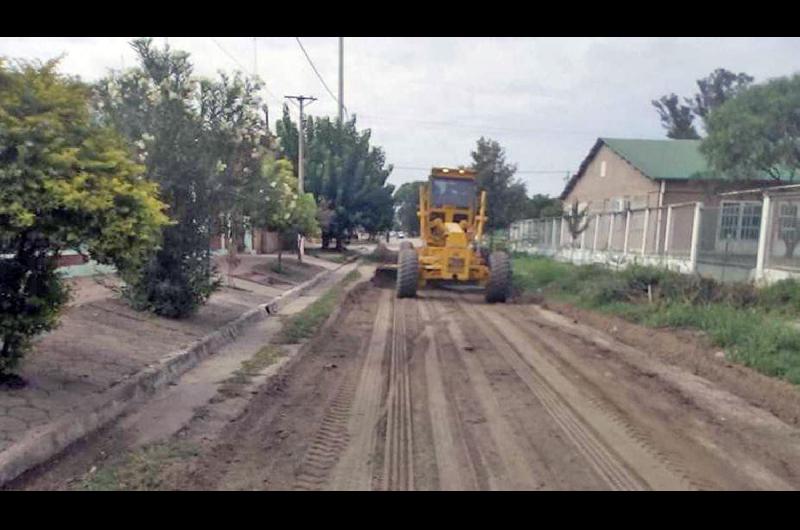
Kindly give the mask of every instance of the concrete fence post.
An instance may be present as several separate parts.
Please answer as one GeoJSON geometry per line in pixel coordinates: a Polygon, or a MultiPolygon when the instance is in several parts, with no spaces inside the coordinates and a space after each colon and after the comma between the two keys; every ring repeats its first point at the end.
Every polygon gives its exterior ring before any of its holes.
{"type": "Polygon", "coordinates": [[[673,208],[670,204],[667,209],[667,213],[665,231],[664,256],[668,257],[670,249],[671,239],[671,232],[672,214],[673,208]]]}
{"type": "Polygon", "coordinates": [[[630,223],[631,217],[631,211],[629,208],[626,212],[626,218],[624,235],[623,254],[627,255],[628,251],[629,241],[630,223]]]}
{"type": "Polygon", "coordinates": [[[551,229],[551,236],[552,240],[551,242],[551,246],[553,249],[557,249],[557,241],[556,236],[557,238],[556,218],[552,218],[551,221],[552,224],[551,229]]]}
{"type": "Polygon", "coordinates": [[[645,208],[642,241],[641,253],[643,257],[646,253],[647,243],[647,238],[649,227],[649,222],[650,210],[649,208],[645,208]]]}
{"type": "Polygon", "coordinates": [[[585,241],[586,229],[585,229],[581,232],[580,245],[580,249],[583,250],[585,249],[585,241]]]}
{"type": "Polygon", "coordinates": [[[594,253],[597,249],[597,246],[599,230],[599,226],[601,217],[601,214],[597,214],[595,217],[594,230],[593,241],[593,245],[592,249],[594,253]]]}
{"type": "Polygon", "coordinates": [[[609,217],[610,217],[609,226],[608,243],[606,249],[607,252],[611,252],[612,250],[613,233],[614,225],[616,214],[612,212],[609,217]]]}
{"type": "Polygon", "coordinates": [[[764,269],[767,251],[770,228],[771,209],[772,205],[770,196],[766,193],[763,198],[758,244],[756,268],[756,281],[761,282],[764,280],[764,269]]]}
{"type": "Polygon", "coordinates": [[[700,240],[700,225],[703,203],[701,202],[695,203],[690,252],[690,268],[691,272],[695,272],[697,268],[697,257],[700,240]]]}

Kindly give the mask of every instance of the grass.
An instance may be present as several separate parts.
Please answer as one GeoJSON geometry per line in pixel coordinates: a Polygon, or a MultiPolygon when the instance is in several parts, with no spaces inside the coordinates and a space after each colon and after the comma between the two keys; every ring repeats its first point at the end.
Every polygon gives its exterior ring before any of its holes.
{"type": "Polygon", "coordinates": [[[359,270],[355,269],[344,277],[342,281],[332,287],[322,296],[299,313],[290,317],[284,324],[276,339],[277,344],[295,344],[314,335],[317,330],[341,301],[344,293],[344,287],[360,277],[359,270]]]}
{"type": "Polygon", "coordinates": [[[80,489],[95,491],[113,491],[126,490],[143,491],[160,489],[164,484],[165,470],[171,463],[198,455],[197,449],[185,442],[169,441],[149,445],[135,451],[128,452],[115,460],[107,462],[99,468],[83,477],[79,485],[80,489]]]}
{"type": "Polygon", "coordinates": [[[313,250],[307,250],[306,253],[316,258],[325,260],[340,264],[353,260],[353,259],[361,254],[357,252],[349,249],[342,252],[338,252],[334,250],[319,250],[315,249],[313,250]]]}
{"type": "Polygon", "coordinates": [[[745,365],[767,375],[784,379],[794,384],[800,384],[800,331],[791,321],[800,318],[800,281],[786,280],[760,289],[749,283],[722,284],[709,279],[676,273],[653,267],[634,266],[618,272],[596,265],[577,266],[540,257],[514,256],[514,284],[519,291],[536,293],[582,307],[607,313],[650,327],[692,328],[703,331],[714,345],[724,349],[731,360],[745,365]]]}
{"type": "MultiPolygon", "coordinates": [[[[200,455],[198,449],[185,441],[172,439],[155,443],[133,451],[126,451],[94,468],[77,482],[77,488],[90,491],[155,490],[169,487],[169,469],[171,464],[200,455]]],[[[279,344],[295,343],[313,335],[341,301],[347,285],[359,279],[362,274],[355,268],[316,301],[287,321],[274,341],[261,347],[251,358],[241,363],[240,368],[221,384],[212,403],[241,395],[244,388],[251,383],[253,377],[277,361],[284,355],[284,351],[279,344]]]]}

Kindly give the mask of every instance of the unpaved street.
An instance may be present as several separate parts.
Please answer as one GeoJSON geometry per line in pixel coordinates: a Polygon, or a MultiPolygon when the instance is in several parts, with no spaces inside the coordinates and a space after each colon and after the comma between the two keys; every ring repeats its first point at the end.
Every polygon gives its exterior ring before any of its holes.
{"type": "Polygon", "coordinates": [[[161,487],[183,489],[411,490],[581,490],[797,489],[800,483],[800,430],[715,383],[641,349],[621,342],[609,334],[533,304],[485,305],[481,295],[434,289],[421,291],[417,299],[396,300],[392,285],[367,283],[350,295],[338,319],[289,370],[253,397],[244,414],[214,434],[197,418],[183,434],[201,448],[194,457],[171,463],[161,487]]]}

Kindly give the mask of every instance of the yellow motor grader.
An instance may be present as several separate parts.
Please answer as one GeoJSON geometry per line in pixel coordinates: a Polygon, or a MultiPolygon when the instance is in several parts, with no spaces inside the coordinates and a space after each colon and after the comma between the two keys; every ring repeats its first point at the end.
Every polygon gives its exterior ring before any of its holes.
{"type": "Polygon", "coordinates": [[[430,282],[459,282],[476,284],[484,287],[486,301],[490,303],[505,302],[509,294],[511,285],[511,262],[507,253],[500,251],[491,252],[480,246],[486,221],[486,191],[477,192],[476,172],[470,169],[433,167],[428,183],[420,187],[419,205],[420,235],[424,245],[416,249],[409,240],[401,243],[398,259],[397,284],[397,298],[414,297],[418,289],[430,282]]]}

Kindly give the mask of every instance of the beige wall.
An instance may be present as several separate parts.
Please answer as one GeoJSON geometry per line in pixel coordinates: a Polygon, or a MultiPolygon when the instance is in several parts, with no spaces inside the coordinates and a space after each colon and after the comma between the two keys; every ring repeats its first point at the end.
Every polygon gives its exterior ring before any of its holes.
{"type": "Polygon", "coordinates": [[[607,147],[603,145],[589,164],[584,174],[576,183],[564,202],[566,206],[577,200],[580,204],[590,203],[590,211],[601,211],[611,209],[611,203],[613,199],[620,198],[630,200],[632,208],[658,205],[659,182],[646,178],[634,167],[607,147]],[[604,160],[606,164],[605,177],[601,176],[601,167],[604,160]]]}

